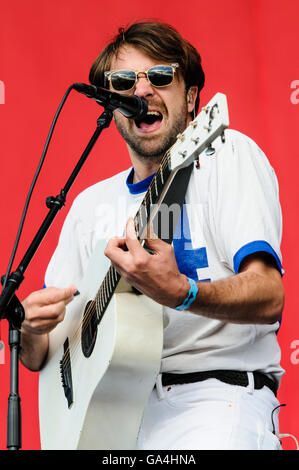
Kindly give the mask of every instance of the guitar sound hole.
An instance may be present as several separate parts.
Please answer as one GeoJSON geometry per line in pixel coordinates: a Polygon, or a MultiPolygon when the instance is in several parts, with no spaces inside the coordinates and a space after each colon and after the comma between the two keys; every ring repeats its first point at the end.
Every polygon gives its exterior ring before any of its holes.
{"type": "Polygon", "coordinates": [[[89,357],[93,351],[97,335],[97,324],[98,326],[96,310],[94,305],[92,301],[89,301],[86,306],[84,311],[81,336],[81,341],[82,351],[85,357],[89,357]]]}

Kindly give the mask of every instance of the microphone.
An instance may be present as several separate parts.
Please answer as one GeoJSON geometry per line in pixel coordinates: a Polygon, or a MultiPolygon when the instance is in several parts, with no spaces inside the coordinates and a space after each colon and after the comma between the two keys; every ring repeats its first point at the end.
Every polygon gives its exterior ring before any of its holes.
{"type": "Polygon", "coordinates": [[[105,108],[112,111],[116,109],[122,113],[125,117],[133,119],[140,119],[146,116],[148,109],[146,100],[135,95],[122,95],[115,92],[111,92],[110,90],[92,85],[88,85],[83,83],[74,83],[73,86],[75,90],[96,101],[105,108]]]}

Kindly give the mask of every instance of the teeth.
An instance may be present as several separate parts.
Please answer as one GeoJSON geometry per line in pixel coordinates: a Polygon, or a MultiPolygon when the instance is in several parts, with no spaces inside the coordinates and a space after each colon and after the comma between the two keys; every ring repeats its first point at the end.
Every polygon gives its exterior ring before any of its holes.
{"type": "Polygon", "coordinates": [[[160,116],[160,113],[155,111],[148,111],[147,114],[149,115],[153,115],[160,116]]]}

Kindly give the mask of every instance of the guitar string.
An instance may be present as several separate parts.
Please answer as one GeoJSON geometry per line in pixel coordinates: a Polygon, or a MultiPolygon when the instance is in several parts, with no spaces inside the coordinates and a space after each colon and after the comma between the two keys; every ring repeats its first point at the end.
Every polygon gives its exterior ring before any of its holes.
{"type": "MultiPolygon", "coordinates": [[[[64,367],[67,367],[70,360],[70,348],[72,345],[72,360],[76,359],[78,348],[81,344],[81,339],[89,326],[96,309],[97,320],[101,320],[110,302],[109,295],[110,297],[117,286],[114,286],[111,292],[107,294],[106,285],[109,278],[109,273],[113,268],[118,276],[118,274],[114,267],[111,265],[96,295],[94,300],[92,300],[83,315],[83,319],[80,323],[79,326],[71,339],[63,355],[62,363],[64,367]],[[100,313],[100,317],[98,317],[98,311],[96,307],[100,303],[101,305],[101,299],[104,306],[104,311],[100,313]],[[108,302],[103,299],[109,299],[108,302]]],[[[153,198],[149,194],[155,185],[156,188],[159,171],[163,172],[169,165],[169,158],[170,152],[168,151],[164,156],[158,169],[152,181],[135,217],[135,222],[137,221],[140,211],[144,205],[144,203],[150,203],[153,198]]],[[[161,181],[164,188],[163,180],[161,181]]]]}

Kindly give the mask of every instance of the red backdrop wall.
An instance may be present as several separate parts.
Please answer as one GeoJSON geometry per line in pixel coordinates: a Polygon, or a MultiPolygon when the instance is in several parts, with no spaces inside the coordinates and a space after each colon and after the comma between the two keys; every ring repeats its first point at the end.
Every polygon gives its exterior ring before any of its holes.
{"type": "MultiPolygon", "coordinates": [[[[298,223],[296,207],[299,200],[298,187],[299,60],[297,22],[299,7],[297,0],[289,0],[283,3],[277,0],[215,0],[209,3],[202,0],[190,0],[183,6],[182,2],[153,0],[147,3],[132,0],[126,4],[119,0],[107,4],[98,0],[34,0],[5,2],[0,0],[0,148],[1,156],[0,189],[1,238],[0,249],[0,274],[6,270],[28,189],[39,160],[52,119],[63,94],[71,83],[78,81],[87,82],[90,64],[118,27],[138,19],[151,17],[169,22],[197,47],[202,56],[206,75],[206,86],[202,94],[202,103],[206,102],[219,90],[228,96],[231,127],[251,136],[266,153],[279,178],[281,203],[284,215],[283,252],[284,278],[286,300],[281,329],[278,336],[282,351],[282,364],[286,371],[279,393],[280,402],[288,404],[280,412],[281,432],[294,434],[299,439],[298,375],[299,367],[299,340],[297,308],[297,265],[298,223]]],[[[72,94],[64,108],[32,199],[15,264],[19,262],[46,213],[45,198],[60,191],[92,133],[101,110],[97,104],[80,95],[72,94]]],[[[130,163],[125,147],[113,125],[100,138],[69,194],[66,207],[60,213],[27,271],[25,280],[18,294],[21,299],[31,291],[42,287],[45,269],[56,244],[62,222],[73,199],[83,188],[128,167],[130,163]]],[[[38,374],[20,368],[20,392],[22,403],[22,449],[40,449],[37,400],[38,374]]],[[[0,419],[0,449],[6,449],[6,415],[9,390],[9,350],[7,340],[7,323],[4,319],[1,323],[1,338],[5,346],[5,357],[1,356],[0,419]]],[[[295,448],[292,439],[284,439],[284,449],[295,448]]]]}

